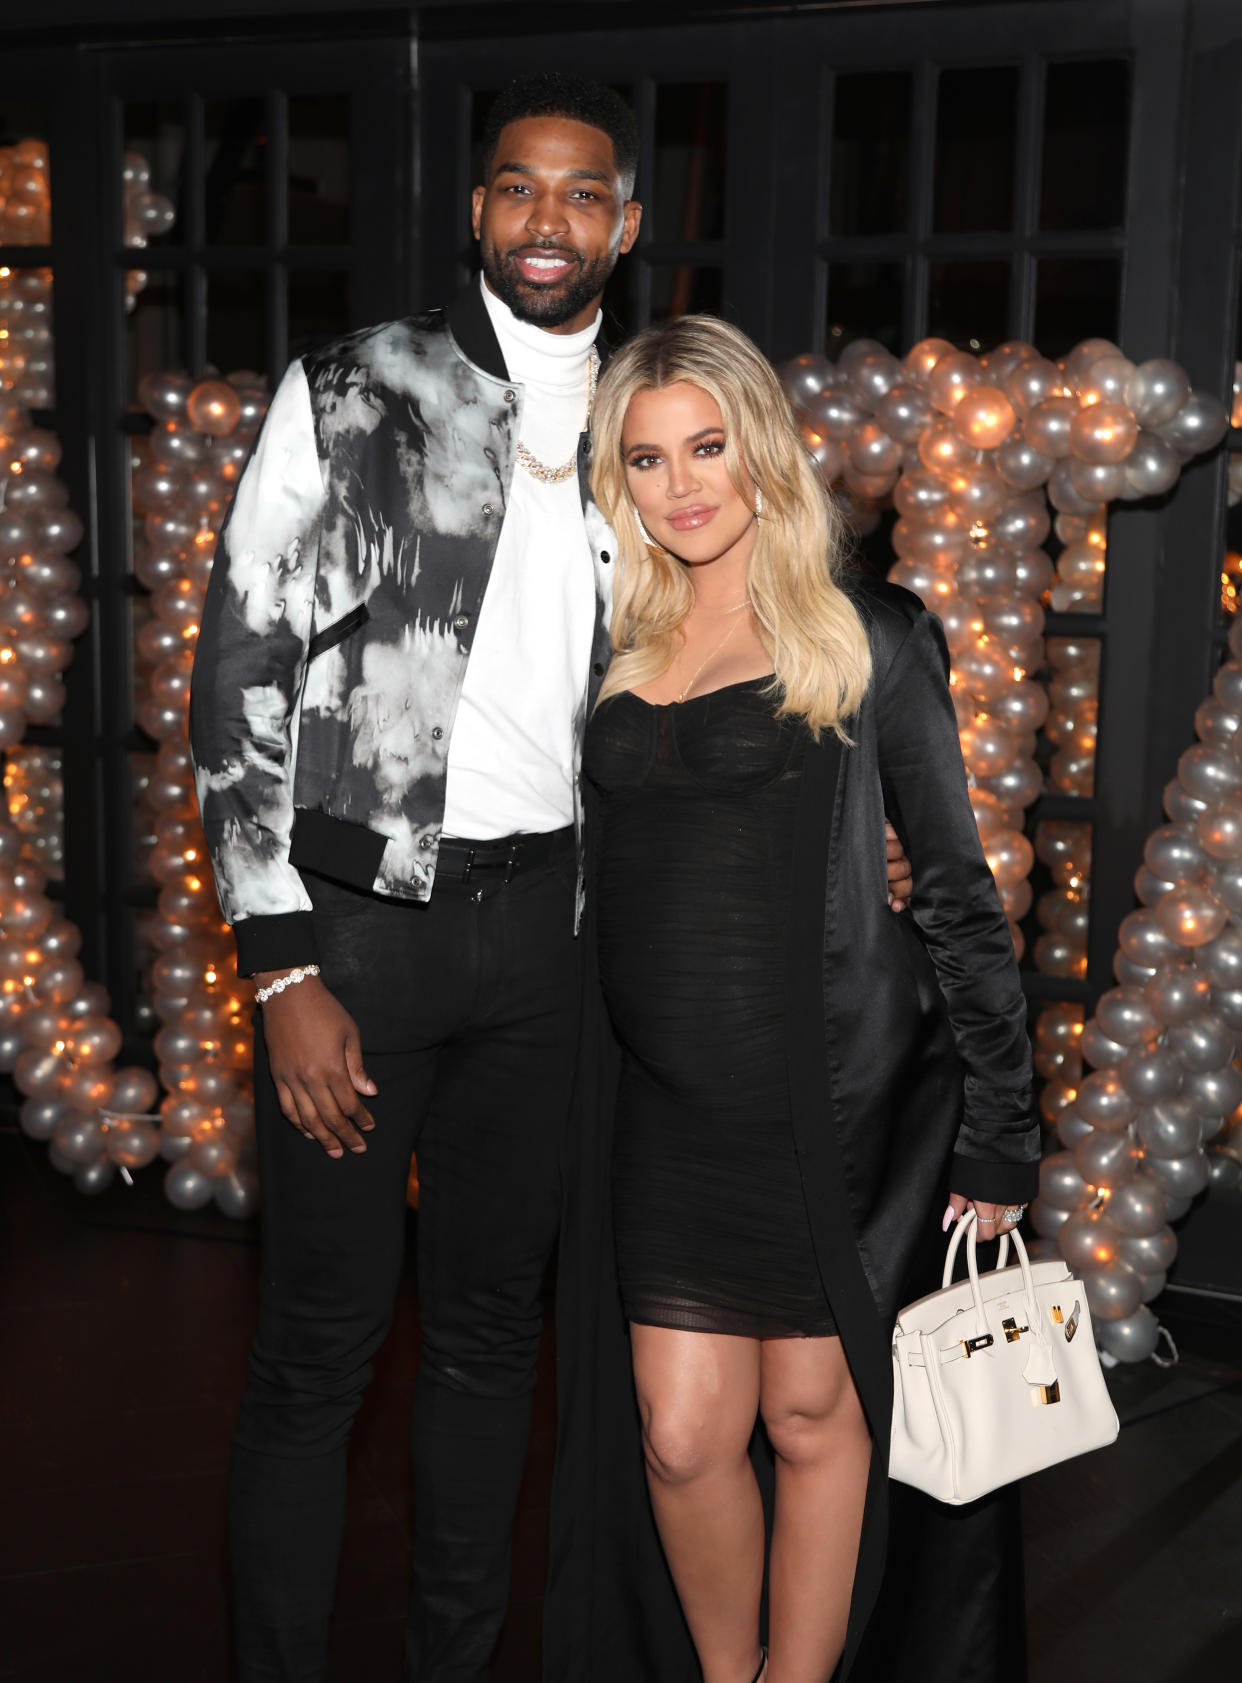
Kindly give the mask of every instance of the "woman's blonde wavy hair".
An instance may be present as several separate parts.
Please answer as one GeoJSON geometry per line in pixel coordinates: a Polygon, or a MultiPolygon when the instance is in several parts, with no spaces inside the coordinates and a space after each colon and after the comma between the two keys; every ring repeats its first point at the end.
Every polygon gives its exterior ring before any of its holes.
{"type": "Polygon", "coordinates": [[[748,592],[763,646],[772,660],[777,713],[802,716],[816,736],[826,727],[848,742],[845,723],[861,704],[871,675],[869,639],[856,608],[839,583],[844,547],[844,525],[797,432],[787,399],[770,364],[743,332],[712,316],[688,315],[636,335],[612,358],[600,382],[594,410],[593,498],[619,538],[620,566],[611,624],[614,653],[599,699],[654,679],[667,669],[679,646],[679,628],[694,604],[689,572],[667,549],[644,541],[627,482],[622,437],[625,414],[635,394],[684,382],[698,387],[716,401],[723,419],[726,469],[738,493],[745,497],[745,472],[762,494],[762,515],[748,568],[748,592]]]}

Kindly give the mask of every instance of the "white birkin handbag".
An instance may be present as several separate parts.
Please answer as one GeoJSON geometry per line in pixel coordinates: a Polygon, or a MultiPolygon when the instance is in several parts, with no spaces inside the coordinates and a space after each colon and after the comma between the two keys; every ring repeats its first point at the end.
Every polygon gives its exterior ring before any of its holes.
{"type": "Polygon", "coordinates": [[[948,1248],[941,1289],[909,1305],[897,1317],[892,1346],[894,1392],[889,1476],[951,1504],[965,1504],[1011,1481],[1115,1440],[1120,1426],[1105,1385],[1095,1345],[1084,1287],[1062,1259],[1031,1263],[1019,1233],[1012,1234],[1019,1262],[1007,1267],[1004,1237],[996,1270],[979,1275],[973,1211],[958,1221],[948,1248]],[[953,1266],[963,1233],[967,1233],[968,1279],[952,1285],[953,1266]]]}

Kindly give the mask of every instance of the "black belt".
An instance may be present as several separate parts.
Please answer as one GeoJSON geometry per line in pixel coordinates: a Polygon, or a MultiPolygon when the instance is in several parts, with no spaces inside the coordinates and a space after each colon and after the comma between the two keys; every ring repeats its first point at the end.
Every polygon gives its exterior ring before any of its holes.
{"type": "Polygon", "coordinates": [[[553,832],[512,835],[508,837],[484,840],[441,836],[435,874],[466,882],[481,873],[503,872],[503,880],[507,882],[517,875],[547,864],[574,851],[576,834],[572,825],[553,832]]]}

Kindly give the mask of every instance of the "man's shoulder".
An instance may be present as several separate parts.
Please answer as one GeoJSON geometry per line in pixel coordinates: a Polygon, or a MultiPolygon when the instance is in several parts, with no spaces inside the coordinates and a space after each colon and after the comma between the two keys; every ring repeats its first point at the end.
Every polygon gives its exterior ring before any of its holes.
{"type": "Polygon", "coordinates": [[[302,361],[311,384],[354,370],[381,370],[407,358],[422,358],[435,348],[451,343],[446,312],[442,307],[405,316],[351,332],[317,347],[303,356],[302,361]]]}

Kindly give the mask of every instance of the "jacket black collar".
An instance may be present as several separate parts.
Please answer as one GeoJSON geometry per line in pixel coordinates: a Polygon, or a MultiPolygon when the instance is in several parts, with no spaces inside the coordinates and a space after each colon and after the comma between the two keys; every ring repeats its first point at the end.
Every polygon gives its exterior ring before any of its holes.
{"type": "MultiPolygon", "coordinates": [[[[481,283],[476,275],[470,283],[449,305],[446,312],[449,328],[460,349],[477,366],[498,379],[507,380],[509,376],[498,339],[482,296],[481,283]]],[[[604,338],[602,329],[595,343],[602,363],[606,365],[612,350],[604,338]]]]}

